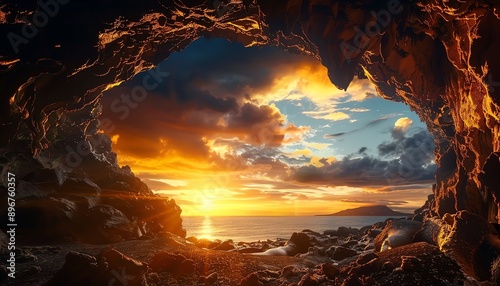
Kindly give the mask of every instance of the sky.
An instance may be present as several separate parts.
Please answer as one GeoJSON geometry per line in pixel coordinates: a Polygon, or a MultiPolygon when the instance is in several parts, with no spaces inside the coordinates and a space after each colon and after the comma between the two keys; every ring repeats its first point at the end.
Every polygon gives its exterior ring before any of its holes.
{"type": "Polygon", "coordinates": [[[102,100],[102,117],[114,126],[105,130],[112,140],[120,165],[129,165],[134,173],[156,192],[173,198],[182,209],[185,216],[211,215],[240,216],[311,215],[332,213],[343,209],[382,203],[396,210],[411,212],[422,205],[430,193],[436,167],[433,154],[434,144],[431,136],[417,116],[404,104],[381,99],[368,80],[355,79],[346,91],[337,89],[329,80],[326,68],[314,58],[289,53],[274,47],[246,47],[226,40],[200,38],[180,52],[171,54],[169,58],[157,66],[154,73],[146,72],[139,74],[131,80],[108,90],[102,100]]]}

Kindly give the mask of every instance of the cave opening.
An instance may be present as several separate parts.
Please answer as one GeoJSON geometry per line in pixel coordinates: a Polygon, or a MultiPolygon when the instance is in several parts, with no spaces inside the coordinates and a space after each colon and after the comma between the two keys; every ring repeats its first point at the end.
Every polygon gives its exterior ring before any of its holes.
{"type": "Polygon", "coordinates": [[[386,100],[378,96],[374,86],[365,78],[355,79],[347,91],[340,90],[331,84],[326,68],[314,57],[293,54],[272,46],[248,47],[219,38],[200,38],[189,45],[181,52],[174,53],[156,67],[106,91],[101,101],[102,113],[99,119],[106,130],[100,130],[110,137],[120,165],[126,165],[155,192],[175,199],[183,210],[183,216],[317,215],[318,209],[323,209],[322,213],[331,213],[352,207],[368,205],[386,205],[396,210],[409,213],[422,206],[431,192],[436,168],[433,138],[416,114],[404,104],[386,100]],[[256,206],[251,202],[260,198],[260,204],[256,206]]]}

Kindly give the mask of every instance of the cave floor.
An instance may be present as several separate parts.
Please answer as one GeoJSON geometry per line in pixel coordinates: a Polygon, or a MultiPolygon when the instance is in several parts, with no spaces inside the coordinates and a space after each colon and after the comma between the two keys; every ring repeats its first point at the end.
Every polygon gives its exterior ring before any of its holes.
{"type": "Polygon", "coordinates": [[[166,272],[162,272],[150,277],[146,274],[148,285],[206,285],[198,282],[199,278],[216,272],[218,277],[217,282],[210,285],[239,285],[242,278],[255,271],[265,270],[278,271],[289,265],[300,268],[307,267],[314,267],[314,263],[303,258],[278,256],[259,256],[211,250],[201,249],[189,244],[185,245],[181,242],[169,237],[144,240],[123,241],[118,243],[97,245],[93,244],[69,243],[33,246],[24,246],[23,248],[28,250],[36,256],[36,261],[18,262],[17,267],[15,285],[44,285],[65,264],[65,257],[68,252],[74,251],[95,256],[103,250],[113,248],[130,257],[140,261],[149,263],[156,252],[160,251],[181,254],[195,262],[195,271],[192,275],[181,276],[166,272]]]}

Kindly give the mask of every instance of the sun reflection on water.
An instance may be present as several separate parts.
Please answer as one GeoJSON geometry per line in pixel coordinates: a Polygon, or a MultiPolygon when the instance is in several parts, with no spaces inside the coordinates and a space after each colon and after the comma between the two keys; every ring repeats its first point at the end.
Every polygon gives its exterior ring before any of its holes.
{"type": "Polygon", "coordinates": [[[212,220],[211,220],[210,216],[205,216],[203,221],[202,224],[201,230],[201,234],[199,238],[202,238],[213,239],[214,231],[212,224],[212,220]]]}

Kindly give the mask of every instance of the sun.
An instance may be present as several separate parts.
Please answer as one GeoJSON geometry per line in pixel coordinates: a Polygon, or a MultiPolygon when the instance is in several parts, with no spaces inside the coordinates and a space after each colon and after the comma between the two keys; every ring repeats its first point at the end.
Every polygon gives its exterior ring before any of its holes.
{"type": "Polygon", "coordinates": [[[209,211],[213,209],[214,205],[212,200],[209,198],[203,198],[200,203],[200,208],[205,211],[209,211]]]}

